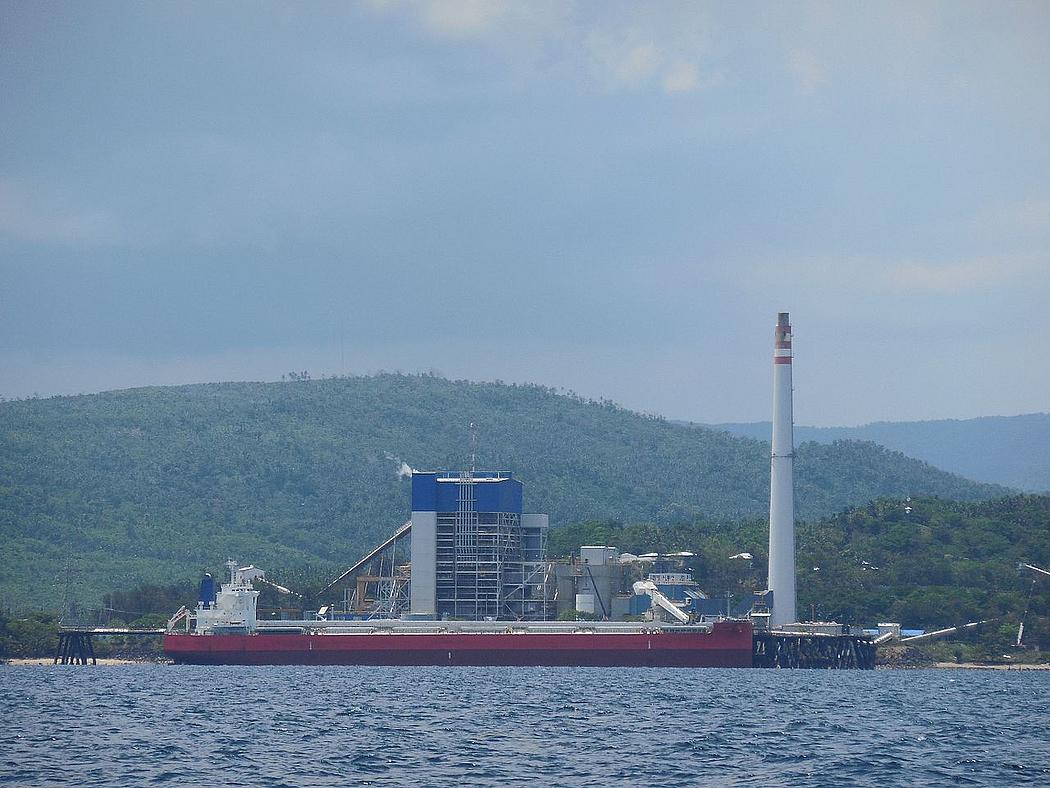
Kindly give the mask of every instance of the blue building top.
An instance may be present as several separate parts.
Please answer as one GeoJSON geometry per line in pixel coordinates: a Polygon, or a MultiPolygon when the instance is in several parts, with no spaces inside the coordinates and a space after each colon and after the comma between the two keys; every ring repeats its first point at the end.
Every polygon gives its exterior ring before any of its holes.
{"type": "MultiPolygon", "coordinates": [[[[479,512],[495,512],[523,514],[523,484],[507,472],[496,472],[478,471],[473,474],[475,504],[474,509],[479,512]]],[[[455,512],[459,510],[459,497],[460,475],[441,472],[416,472],[412,476],[412,511],[455,512]]]]}

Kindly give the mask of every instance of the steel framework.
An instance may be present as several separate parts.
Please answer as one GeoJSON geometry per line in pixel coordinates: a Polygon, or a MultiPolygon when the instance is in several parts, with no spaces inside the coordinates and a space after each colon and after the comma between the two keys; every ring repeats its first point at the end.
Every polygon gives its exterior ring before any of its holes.
{"type": "Polygon", "coordinates": [[[868,638],[846,635],[826,635],[762,632],[755,632],[753,639],[753,667],[788,668],[862,669],[874,669],[876,662],[876,645],[868,638]]]}
{"type": "Polygon", "coordinates": [[[462,472],[457,482],[457,508],[455,512],[437,513],[436,569],[437,613],[439,617],[476,620],[545,620],[552,615],[552,602],[549,598],[544,533],[542,529],[523,526],[520,514],[504,512],[478,512],[476,508],[475,481],[471,472],[462,472]]]}

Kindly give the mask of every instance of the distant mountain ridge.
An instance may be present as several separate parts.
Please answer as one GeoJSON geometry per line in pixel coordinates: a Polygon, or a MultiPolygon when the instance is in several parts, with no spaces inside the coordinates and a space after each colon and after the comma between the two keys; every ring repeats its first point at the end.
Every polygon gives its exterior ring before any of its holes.
{"type": "MultiPolygon", "coordinates": [[[[1008,417],[994,416],[963,420],[944,420],[905,422],[878,422],[856,427],[795,427],[796,444],[808,441],[831,443],[837,440],[857,440],[870,441],[971,479],[1008,486],[1030,492],[1050,492],[1050,413],[1035,413],[1008,417]]],[[[735,435],[769,442],[771,422],[751,422],[701,425],[714,429],[724,430],[735,435]]]]}
{"type": "MultiPolygon", "coordinates": [[[[182,580],[232,557],[274,569],[312,565],[328,570],[345,566],[403,522],[410,513],[405,465],[423,469],[463,468],[469,454],[469,423],[479,424],[478,466],[510,469],[525,482],[526,509],[550,514],[554,526],[595,518],[658,523],[689,522],[698,516],[723,520],[764,515],[768,507],[769,454],[764,444],[715,430],[681,426],[599,402],[560,395],[545,387],[471,383],[428,376],[381,375],[283,383],[233,383],[125,390],[92,395],[0,403],[0,606],[57,605],[62,599],[96,603],[102,593],[138,583],[182,580]]],[[[800,445],[797,463],[798,516],[811,519],[877,498],[924,495],[975,501],[1005,494],[1004,488],[976,483],[869,443],[800,445]]]]}

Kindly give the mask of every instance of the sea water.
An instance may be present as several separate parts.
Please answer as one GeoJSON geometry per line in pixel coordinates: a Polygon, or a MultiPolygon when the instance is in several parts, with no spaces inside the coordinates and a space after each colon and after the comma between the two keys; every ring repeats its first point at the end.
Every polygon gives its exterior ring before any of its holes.
{"type": "Polygon", "coordinates": [[[723,785],[1050,784],[1050,671],[935,670],[817,671],[693,669],[310,667],[215,667],[134,665],[110,666],[0,667],[0,782],[31,785],[426,785],[654,786],[723,785]]]}

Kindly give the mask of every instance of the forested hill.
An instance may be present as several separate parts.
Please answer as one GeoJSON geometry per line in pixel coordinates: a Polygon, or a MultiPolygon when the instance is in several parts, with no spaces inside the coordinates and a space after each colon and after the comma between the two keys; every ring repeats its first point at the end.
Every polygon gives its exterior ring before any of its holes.
{"type": "MultiPolygon", "coordinates": [[[[935,499],[879,500],[801,525],[797,528],[799,613],[809,617],[869,626],[881,621],[900,621],[907,627],[935,628],[995,618],[994,630],[1013,638],[1026,607],[1032,615],[1026,622],[1027,640],[1050,649],[1050,585],[1029,572],[1018,574],[1018,562],[1050,567],[1050,496],[1019,495],[993,501],[964,503],[935,499]]],[[[699,584],[712,596],[731,594],[737,599],[763,584],[767,569],[767,523],[762,519],[727,523],[703,522],[660,528],[647,525],[593,522],[570,525],[556,532],[549,545],[553,554],[568,555],[582,544],[611,544],[631,553],[685,551],[695,553],[690,565],[699,584]],[[753,562],[729,558],[743,550],[754,554],[753,562]]],[[[994,656],[1003,654],[1004,642],[994,656]]]]}
{"type": "MultiPolygon", "coordinates": [[[[0,404],[0,603],[18,609],[30,604],[55,605],[70,597],[94,604],[103,592],[144,581],[182,579],[232,556],[269,567],[345,565],[408,517],[408,481],[397,473],[404,463],[417,468],[461,468],[468,460],[470,422],[478,424],[478,467],[510,468],[526,483],[526,509],[550,513],[554,525],[593,519],[665,522],[689,521],[698,513],[719,519],[761,515],[768,506],[768,447],[722,432],[677,425],[601,403],[587,402],[540,387],[454,382],[429,376],[382,376],[266,384],[239,383],[141,389],[0,404]]],[[[930,495],[967,501],[1004,494],[1003,488],[980,485],[868,443],[810,444],[798,447],[797,497],[800,517],[811,518],[884,496],[930,495]]]]}
{"type": "MultiPolygon", "coordinates": [[[[943,420],[908,422],[878,422],[858,427],[795,427],[795,440],[828,443],[842,439],[871,441],[970,478],[1035,492],[1050,491],[1050,453],[1045,449],[1050,443],[1050,413],[1035,413],[1008,417],[994,416],[963,420],[943,420]]],[[[770,422],[709,425],[738,436],[769,440],[770,422]]]]}

